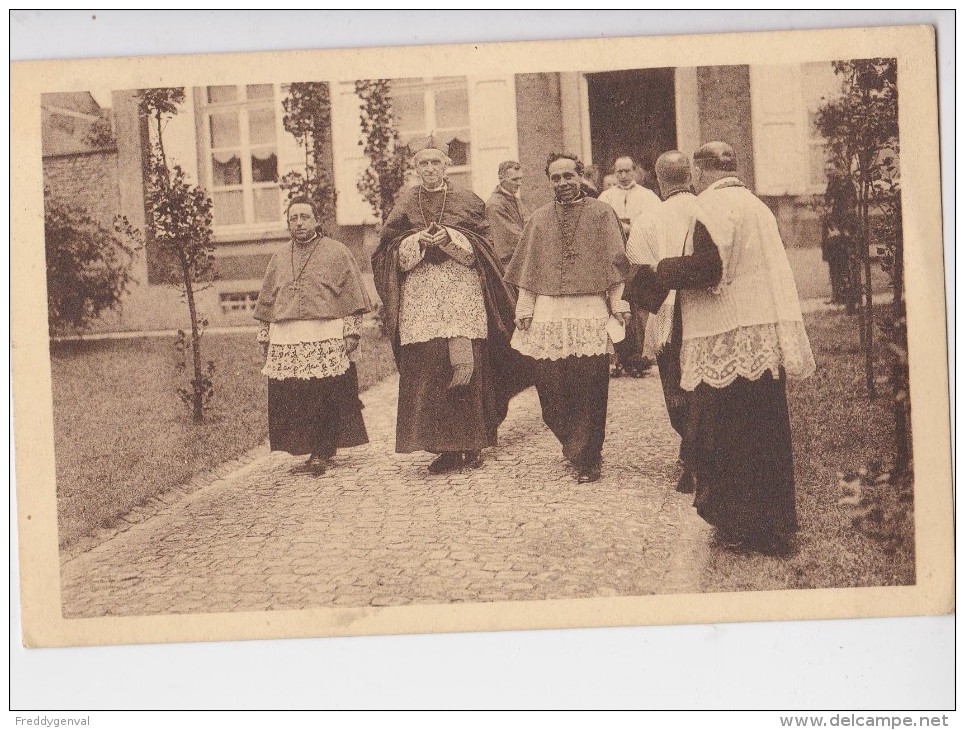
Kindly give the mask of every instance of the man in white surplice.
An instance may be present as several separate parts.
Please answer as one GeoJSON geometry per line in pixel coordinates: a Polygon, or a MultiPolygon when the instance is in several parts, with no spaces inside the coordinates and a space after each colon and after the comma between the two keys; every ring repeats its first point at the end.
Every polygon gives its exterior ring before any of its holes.
{"type": "MultiPolygon", "coordinates": [[[[691,161],[681,152],[674,150],[665,153],[656,160],[655,169],[663,202],[634,220],[627,245],[627,256],[631,263],[655,270],[662,259],[693,253],[694,234],[700,215],[700,207],[692,190],[691,161]]],[[[683,439],[687,420],[688,393],[680,387],[680,353],[682,329],[679,300],[674,290],[670,290],[663,302],[645,299],[637,303],[643,308],[655,310],[647,321],[644,349],[655,353],[669,418],[673,428],[683,439]]],[[[689,470],[684,467],[677,484],[677,491],[692,492],[694,487],[689,470]]]]}
{"type": "Polygon", "coordinates": [[[678,290],[682,328],[680,363],[682,388],[690,393],[682,455],[695,481],[695,505],[700,515],[717,529],[726,544],[739,544],[768,553],[787,553],[797,526],[793,461],[786,387],[787,378],[805,378],[815,371],[815,362],[804,327],[796,286],[775,217],[766,204],[749,191],[737,175],[737,158],[732,146],[723,142],[710,142],[693,155],[701,216],[712,239],[710,247],[700,246],[699,225],[695,225],[693,253],[662,258],[655,269],[654,287],[678,290]]]}

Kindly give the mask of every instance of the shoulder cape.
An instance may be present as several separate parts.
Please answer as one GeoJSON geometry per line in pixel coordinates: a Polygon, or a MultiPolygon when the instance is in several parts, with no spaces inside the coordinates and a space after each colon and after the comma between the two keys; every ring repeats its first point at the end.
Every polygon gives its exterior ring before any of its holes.
{"type": "Polygon", "coordinates": [[[292,271],[290,242],[278,247],[269,261],[253,317],[263,322],[271,322],[298,319],[334,319],[372,310],[371,303],[356,259],[344,244],[334,239],[322,237],[299,278],[299,294],[294,295],[290,286],[298,272],[292,271]]]}
{"type": "Polygon", "coordinates": [[[633,269],[626,257],[624,234],[612,206],[592,198],[584,198],[578,226],[569,243],[569,251],[565,253],[555,201],[543,206],[533,213],[526,225],[514,255],[506,270],[506,282],[540,295],[566,296],[601,293],[630,278],[633,269]]]}

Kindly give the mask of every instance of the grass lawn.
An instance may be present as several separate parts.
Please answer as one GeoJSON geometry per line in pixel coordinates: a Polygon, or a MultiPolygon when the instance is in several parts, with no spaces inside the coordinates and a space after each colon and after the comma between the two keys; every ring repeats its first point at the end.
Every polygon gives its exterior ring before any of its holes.
{"type": "MultiPolygon", "coordinates": [[[[805,381],[789,381],[788,392],[794,453],[799,524],[798,553],[790,558],[773,558],[750,553],[735,553],[714,545],[704,578],[705,591],[739,591],[793,588],[900,585],[915,583],[913,532],[908,526],[895,550],[851,524],[855,510],[837,503],[845,495],[838,483],[837,472],[855,471],[866,464],[891,462],[894,458],[893,415],[890,398],[884,392],[874,401],[868,400],[864,386],[863,354],[859,343],[856,319],[835,311],[804,316],[817,364],[817,373],[805,381]]],[[[894,494],[884,494],[884,501],[898,510],[905,509],[894,494]]]]}
{"type": "MultiPolygon", "coordinates": [[[[264,360],[252,332],[232,334],[206,334],[201,354],[215,362],[214,393],[203,424],[192,424],[189,409],[177,395],[177,387],[188,384],[190,376],[178,370],[174,339],[163,337],[59,343],[51,346],[54,428],[60,546],[67,547],[81,537],[111,522],[144,500],[255,447],[267,438],[266,379],[259,373],[264,360]]],[[[389,345],[375,330],[366,330],[361,343],[362,355],[358,364],[360,386],[363,390],[396,370],[389,345]]]]}

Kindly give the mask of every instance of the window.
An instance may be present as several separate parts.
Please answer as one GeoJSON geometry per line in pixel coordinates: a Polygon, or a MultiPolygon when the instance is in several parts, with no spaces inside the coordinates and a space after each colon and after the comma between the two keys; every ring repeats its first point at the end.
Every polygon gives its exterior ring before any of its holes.
{"type": "Polygon", "coordinates": [[[467,77],[426,77],[394,80],[392,84],[392,98],[402,143],[407,144],[432,133],[449,145],[449,155],[453,163],[447,173],[455,185],[472,190],[471,171],[471,155],[468,82],[467,77]]]}
{"type": "Polygon", "coordinates": [[[802,69],[802,87],[807,123],[806,130],[808,173],[808,186],[814,192],[823,191],[827,182],[826,166],[828,155],[826,139],[818,132],[815,123],[818,109],[829,100],[839,95],[841,91],[842,77],[835,74],[830,62],[804,63],[802,69]]]}
{"type": "Polygon", "coordinates": [[[226,292],[220,294],[220,303],[223,314],[228,314],[236,312],[254,312],[260,291],[250,291],[248,292],[226,292]]]}
{"type": "Polygon", "coordinates": [[[208,86],[203,91],[201,120],[204,159],[202,165],[213,204],[213,224],[217,228],[253,225],[280,225],[282,217],[282,196],[278,183],[278,116],[276,112],[276,87],[270,84],[251,84],[234,86],[208,86]]]}

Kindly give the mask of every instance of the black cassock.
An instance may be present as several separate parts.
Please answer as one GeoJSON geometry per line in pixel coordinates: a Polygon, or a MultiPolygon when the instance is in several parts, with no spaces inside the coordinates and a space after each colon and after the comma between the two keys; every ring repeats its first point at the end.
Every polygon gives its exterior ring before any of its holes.
{"type": "MultiPolygon", "coordinates": [[[[672,425],[682,436],[681,456],[696,485],[694,505],[703,519],[734,537],[749,538],[783,535],[797,530],[792,450],[784,371],[775,377],[768,373],[753,381],[740,377],[724,388],[715,388],[702,381],[691,394],[680,388],[680,350],[683,338],[679,296],[675,305],[673,334],[658,363],[672,425]]],[[[698,221],[694,235],[694,254],[661,260],[656,269],[642,266],[624,297],[655,313],[671,289],[681,290],[710,288],[720,281],[722,266],[718,250],[704,226],[698,221]]]]}

